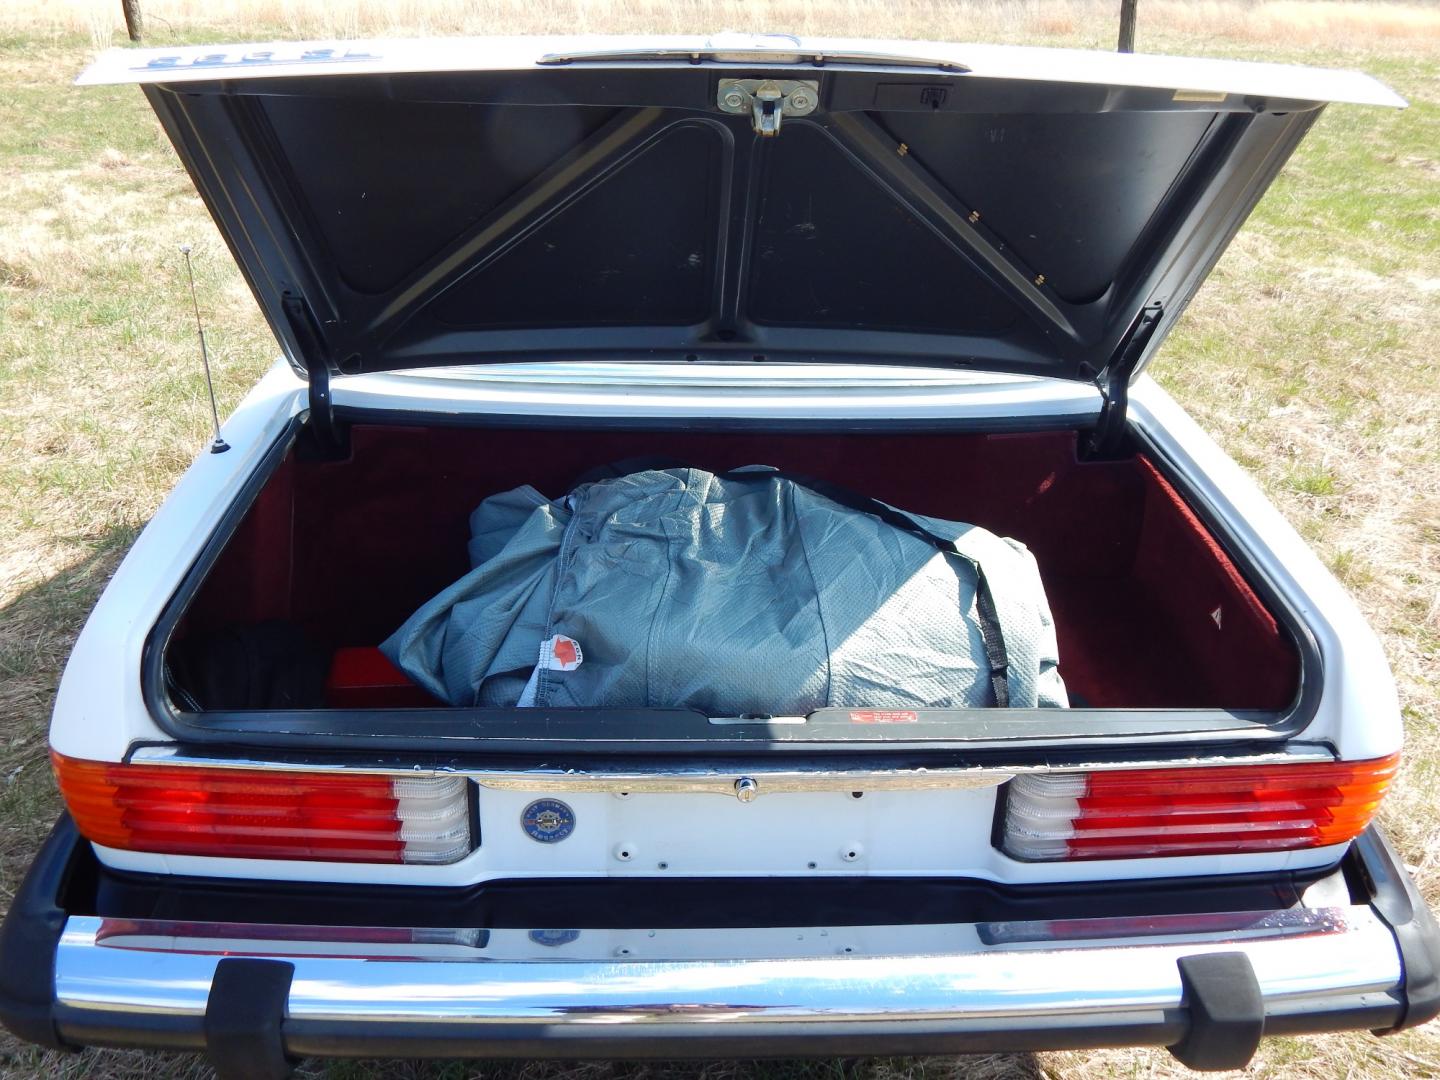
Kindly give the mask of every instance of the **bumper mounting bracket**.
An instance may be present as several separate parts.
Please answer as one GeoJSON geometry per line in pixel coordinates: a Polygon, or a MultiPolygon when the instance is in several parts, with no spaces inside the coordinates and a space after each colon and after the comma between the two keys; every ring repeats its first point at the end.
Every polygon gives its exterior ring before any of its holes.
{"type": "Polygon", "coordinates": [[[205,1010],[203,1026],[207,1054],[220,1080],[284,1080],[291,1075],[295,1063],[285,1055],[282,1032],[295,965],[284,961],[231,957],[217,963],[205,1010]]]}
{"type": "Polygon", "coordinates": [[[1185,1037],[1169,1049],[1183,1065],[1195,1070],[1214,1071],[1244,1068],[1256,1052],[1264,1032],[1265,1008],[1260,986],[1248,956],[1239,952],[1199,954],[1181,957],[1177,962],[1183,990],[1183,1003],[1188,1007],[1189,1027],[1185,1037]]]}

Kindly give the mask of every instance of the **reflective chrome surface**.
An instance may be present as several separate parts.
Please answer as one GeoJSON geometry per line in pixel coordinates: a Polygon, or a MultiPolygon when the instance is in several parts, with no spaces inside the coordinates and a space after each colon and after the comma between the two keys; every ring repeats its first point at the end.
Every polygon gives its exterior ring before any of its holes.
{"type": "MultiPolygon", "coordinates": [[[[148,764],[312,771],[332,769],[417,776],[461,774],[485,788],[543,793],[566,792],[597,792],[706,793],[735,797],[740,780],[754,780],[759,793],[842,791],[969,789],[996,787],[1019,774],[1051,771],[1048,765],[1008,765],[1000,767],[892,768],[799,767],[753,758],[742,770],[658,764],[652,767],[632,766],[617,769],[544,767],[513,769],[489,768],[420,769],[381,764],[337,764],[333,759],[298,757],[286,761],[183,754],[169,747],[146,747],[136,751],[129,760],[148,764]]],[[[1238,756],[1167,755],[1135,761],[1079,761],[1065,765],[1066,772],[1163,767],[1174,768],[1248,764],[1292,764],[1309,761],[1334,761],[1334,754],[1320,747],[1291,745],[1280,751],[1238,756]]]]}
{"type": "Polygon", "coordinates": [[[970,68],[954,59],[929,57],[905,53],[857,49],[805,50],[797,39],[791,38],[777,43],[764,40],[767,35],[750,41],[722,44],[711,42],[693,48],[655,47],[638,49],[621,47],[606,49],[589,49],[544,54],[535,62],[548,66],[588,63],[652,62],[657,63],[697,63],[705,62],[762,65],[805,65],[818,67],[840,65],[916,68],[927,68],[958,74],[968,73],[970,68]]]}
{"type": "Polygon", "coordinates": [[[202,1015],[216,964],[225,956],[282,956],[296,966],[287,1012],[292,1018],[588,1025],[667,1022],[716,1024],[762,1021],[1020,1018],[1176,1008],[1182,1002],[1177,958],[1202,952],[1242,951],[1249,957],[1267,1002],[1394,990],[1402,976],[1393,936],[1368,907],[1346,907],[1150,918],[882,927],[645,930],[437,931],[325,929],[306,942],[303,928],[71,917],[62,936],[56,959],[56,999],[70,1008],[202,1015]]]}
{"type": "Polygon", "coordinates": [[[977,768],[872,770],[840,769],[808,771],[758,768],[742,772],[704,769],[643,771],[560,770],[479,771],[466,773],[481,787],[506,790],[537,791],[720,794],[739,798],[746,803],[762,793],[798,792],[960,789],[992,788],[1012,779],[1013,771],[977,768]]]}

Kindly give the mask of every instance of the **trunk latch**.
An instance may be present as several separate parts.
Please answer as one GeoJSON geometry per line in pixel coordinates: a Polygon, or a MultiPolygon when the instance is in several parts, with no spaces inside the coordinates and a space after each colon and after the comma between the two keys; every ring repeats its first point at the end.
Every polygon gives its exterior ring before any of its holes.
{"type": "Polygon", "coordinates": [[[725,112],[735,114],[751,114],[754,131],[765,138],[779,134],[782,117],[808,115],[817,108],[819,97],[819,83],[813,80],[720,79],[718,93],[718,105],[725,112]]]}

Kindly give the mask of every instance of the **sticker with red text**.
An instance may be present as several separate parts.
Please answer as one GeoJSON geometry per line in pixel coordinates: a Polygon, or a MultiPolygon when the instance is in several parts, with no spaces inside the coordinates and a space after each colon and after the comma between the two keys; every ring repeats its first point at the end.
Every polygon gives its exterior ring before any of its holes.
{"type": "Polygon", "coordinates": [[[555,635],[541,643],[538,661],[516,703],[517,707],[526,708],[535,706],[539,680],[541,670],[556,671],[571,671],[579,667],[583,661],[583,653],[578,642],[566,635],[555,635]]]}
{"type": "Polygon", "coordinates": [[[550,670],[571,671],[583,662],[583,655],[579,645],[574,639],[563,635],[557,635],[542,643],[539,662],[550,670]]]}
{"type": "Polygon", "coordinates": [[[918,713],[910,710],[858,710],[850,712],[851,723],[862,724],[885,724],[918,723],[918,713]]]}

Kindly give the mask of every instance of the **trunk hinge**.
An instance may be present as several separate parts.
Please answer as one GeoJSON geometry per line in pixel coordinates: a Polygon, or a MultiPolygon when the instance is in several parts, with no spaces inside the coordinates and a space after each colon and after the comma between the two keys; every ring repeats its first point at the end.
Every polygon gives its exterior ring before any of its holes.
{"type": "Polygon", "coordinates": [[[330,385],[331,376],[327,350],[309,305],[298,296],[287,294],[282,297],[282,307],[302,353],[308,380],[308,397],[309,417],[306,429],[309,433],[313,450],[322,458],[333,458],[345,455],[345,438],[335,418],[330,385]]]}
{"type": "Polygon", "coordinates": [[[1118,346],[1103,370],[1095,376],[1094,382],[1102,397],[1101,411],[1095,427],[1083,442],[1082,457],[1107,459],[1121,456],[1127,421],[1128,389],[1135,370],[1164,313],[1163,305],[1155,301],[1144,308],[1118,346]]]}

